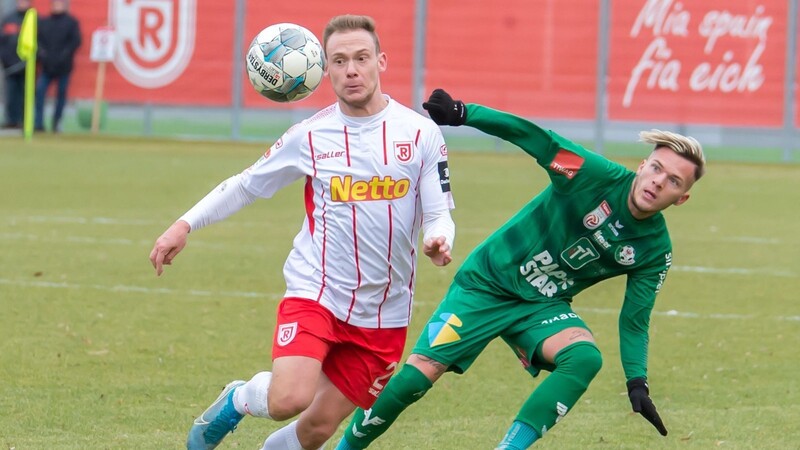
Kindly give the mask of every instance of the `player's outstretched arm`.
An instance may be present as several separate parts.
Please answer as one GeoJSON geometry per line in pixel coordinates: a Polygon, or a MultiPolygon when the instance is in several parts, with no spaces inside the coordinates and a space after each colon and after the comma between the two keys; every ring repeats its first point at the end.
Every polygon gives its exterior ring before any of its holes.
{"type": "Polygon", "coordinates": [[[556,153],[563,148],[579,154],[585,149],[552,131],[546,130],[534,123],[516,115],[477,104],[472,103],[467,105],[462,100],[453,99],[451,95],[442,89],[435,89],[427,101],[423,103],[423,108],[427,110],[432,120],[439,125],[461,126],[466,125],[514,144],[539,161],[543,165],[549,165],[556,153]]]}
{"type": "Polygon", "coordinates": [[[156,241],[150,255],[150,260],[156,271],[157,276],[163,274],[163,265],[171,265],[172,261],[185,246],[187,242],[187,236],[190,231],[190,226],[186,221],[178,220],[167,229],[156,241]]]}
{"type": "Polygon", "coordinates": [[[628,394],[632,405],[633,411],[639,413],[655,427],[662,436],[666,436],[668,432],[661,419],[653,402],[649,395],[649,386],[644,378],[635,378],[627,381],[628,394]]]}

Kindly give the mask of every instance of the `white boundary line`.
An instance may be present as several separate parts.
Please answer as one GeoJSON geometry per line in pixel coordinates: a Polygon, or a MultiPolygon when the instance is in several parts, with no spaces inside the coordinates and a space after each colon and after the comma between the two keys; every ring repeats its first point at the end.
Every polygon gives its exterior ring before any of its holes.
{"type": "MultiPolygon", "coordinates": [[[[60,238],[41,237],[34,234],[17,232],[15,233],[0,233],[0,240],[40,242],[47,242],[83,244],[110,245],[140,246],[149,247],[155,241],[145,240],[136,240],[124,238],[100,238],[84,236],[67,236],[60,238]]],[[[744,268],[723,268],[715,267],[674,265],[671,269],[672,271],[721,275],[751,276],[755,275],[785,278],[791,278],[798,277],[796,273],[790,271],[765,268],[756,269],[744,268]]],[[[235,248],[230,244],[213,243],[197,240],[192,242],[192,247],[208,248],[221,250],[235,248]]],[[[258,248],[251,245],[247,245],[249,249],[258,248]]]]}
{"type": "MultiPolygon", "coordinates": [[[[96,284],[86,285],[62,282],[34,281],[13,280],[0,278],[0,285],[8,285],[26,288],[38,288],[71,289],[80,290],[85,289],[124,293],[137,293],[149,295],[168,295],[210,298],[228,297],[233,298],[247,298],[266,299],[276,301],[282,299],[282,294],[272,294],[253,292],[192,290],[184,291],[167,288],[150,288],[141,286],[121,285],[108,286],[96,284]]],[[[749,314],[702,314],[691,312],[681,312],[674,310],[668,311],[653,311],[652,315],[658,316],[691,319],[709,319],[729,321],[738,320],[753,320],[760,317],[749,314]]],[[[606,308],[575,307],[576,312],[582,313],[607,314],[619,315],[619,309],[606,308]]],[[[774,316],[773,320],[800,322],[800,316],[774,316]]],[[[415,301],[417,306],[428,305],[426,301],[415,301]]]]}
{"type": "Polygon", "coordinates": [[[256,292],[228,291],[188,290],[184,291],[175,289],[165,288],[151,288],[142,286],[122,285],[115,285],[111,286],[95,284],[84,285],[75,283],[40,281],[31,281],[15,280],[0,278],[0,285],[6,285],[17,286],[25,288],[44,288],[65,289],[84,290],[84,289],[110,292],[129,293],[138,293],[150,295],[168,295],[213,298],[222,297],[245,298],[259,298],[271,300],[279,300],[283,298],[282,294],[271,294],[256,292]]]}
{"type": "MultiPolygon", "coordinates": [[[[152,219],[125,219],[105,217],[85,217],[63,216],[35,215],[33,216],[11,216],[6,219],[6,223],[12,224],[25,223],[53,223],[62,224],[67,223],[83,225],[138,225],[147,226],[161,224],[166,227],[170,221],[159,221],[152,219]]],[[[703,241],[732,242],[744,244],[765,245],[783,245],[784,243],[780,239],[761,236],[718,236],[703,241]]],[[[458,229],[467,233],[482,233],[482,234],[494,232],[494,228],[473,227],[463,226],[458,229]]],[[[238,225],[246,227],[259,226],[264,226],[264,222],[237,222],[238,225]]]]}

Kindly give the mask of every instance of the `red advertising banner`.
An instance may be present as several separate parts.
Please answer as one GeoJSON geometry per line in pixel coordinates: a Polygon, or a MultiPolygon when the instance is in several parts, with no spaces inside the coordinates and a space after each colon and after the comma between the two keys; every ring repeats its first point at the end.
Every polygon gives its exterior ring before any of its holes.
{"type": "MultiPolygon", "coordinates": [[[[795,88],[794,95],[794,125],[796,128],[800,128],[800,89],[797,88],[800,86],[800,32],[797,37],[795,35],[795,48],[797,52],[795,59],[796,64],[795,71],[795,77],[794,84],[795,88]]],[[[798,16],[795,23],[800,24],[800,11],[798,11],[798,16]]]]}
{"type": "Polygon", "coordinates": [[[507,0],[494,6],[480,0],[437,0],[428,2],[426,65],[426,92],[438,87],[444,88],[465,101],[479,103],[527,116],[579,119],[589,119],[595,116],[595,105],[599,4],[598,0],[551,0],[532,2],[528,0],[507,0]]]}
{"type": "Polygon", "coordinates": [[[610,48],[609,117],[616,120],[661,121],[756,126],[781,126],[785,67],[787,2],[782,0],[737,1],[715,0],[621,0],[612,2],[612,23],[610,48]]]}
{"type": "MultiPolygon", "coordinates": [[[[327,77],[313,95],[300,102],[284,105],[265,100],[251,88],[244,72],[246,46],[259,31],[272,23],[295,22],[313,31],[321,39],[324,26],[332,16],[343,13],[366,14],[375,17],[382,46],[388,57],[388,69],[382,78],[382,90],[406,105],[412,100],[416,2],[307,0],[301,8],[291,2],[273,3],[247,0],[244,27],[235,29],[236,0],[201,2],[197,0],[89,0],[70,4],[72,12],[80,20],[84,43],[78,54],[69,97],[76,99],[93,99],[98,63],[90,61],[91,35],[98,27],[113,26],[118,48],[112,61],[107,64],[104,97],[111,102],[168,105],[231,106],[237,93],[233,91],[233,70],[240,64],[244,106],[258,108],[319,108],[336,101],[327,77]],[[234,39],[240,36],[245,44],[241,55],[234,55],[234,39]]],[[[783,123],[787,4],[784,0],[620,0],[612,2],[607,91],[609,119],[625,121],[658,121],[745,126],[781,127],[783,123]]],[[[532,117],[592,120],[595,116],[599,14],[600,0],[506,0],[501,7],[490,7],[482,0],[428,0],[425,34],[423,95],[440,86],[458,97],[532,117]]],[[[800,112],[800,96],[794,96],[794,107],[800,112]]],[[[796,113],[794,123],[800,128],[800,113],[796,113]]],[[[800,64],[795,82],[800,85],[800,64]]]]}
{"type": "Polygon", "coordinates": [[[104,26],[110,26],[115,30],[117,45],[114,61],[108,67],[103,95],[108,101],[162,104],[196,104],[214,106],[226,106],[231,104],[231,89],[234,17],[234,0],[203,3],[202,8],[197,0],[108,0],[102,1],[72,2],[71,10],[80,21],[83,38],[83,44],[76,59],[76,70],[70,96],[77,98],[94,98],[96,64],[89,59],[92,31],[104,26]]]}

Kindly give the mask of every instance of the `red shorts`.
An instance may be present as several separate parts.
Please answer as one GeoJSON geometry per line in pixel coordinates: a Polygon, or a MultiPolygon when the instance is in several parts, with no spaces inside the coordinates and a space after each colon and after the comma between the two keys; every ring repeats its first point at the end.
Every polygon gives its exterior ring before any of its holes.
{"type": "Polygon", "coordinates": [[[374,329],[357,327],[338,320],[330,311],[315,301],[298,298],[286,298],[279,304],[272,350],[272,360],[284,356],[306,356],[322,361],[322,371],[343,394],[356,405],[364,409],[370,408],[396,368],[403,353],[408,328],[394,328],[374,329]]]}

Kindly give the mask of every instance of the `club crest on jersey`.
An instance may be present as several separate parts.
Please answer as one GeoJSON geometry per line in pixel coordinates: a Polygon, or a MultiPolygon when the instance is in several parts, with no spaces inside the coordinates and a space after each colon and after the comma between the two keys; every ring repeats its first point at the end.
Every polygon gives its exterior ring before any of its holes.
{"type": "Polygon", "coordinates": [[[586,215],[583,220],[583,223],[586,228],[590,230],[593,230],[599,227],[611,215],[612,211],[609,205],[606,200],[603,200],[601,204],[593,210],[586,215]]]}
{"type": "Polygon", "coordinates": [[[624,265],[631,265],[635,263],[635,249],[629,245],[625,245],[618,248],[615,253],[615,259],[619,264],[624,265]]]}
{"type": "Polygon", "coordinates": [[[294,322],[292,323],[279,325],[277,333],[277,344],[282,347],[287,345],[293,341],[296,336],[298,323],[294,322]]]}
{"type": "Polygon", "coordinates": [[[394,150],[395,158],[399,164],[408,164],[413,158],[413,142],[409,141],[402,142],[394,142],[394,150]]]}
{"type": "Polygon", "coordinates": [[[440,148],[440,154],[443,156],[447,156],[448,154],[448,150],[446,144],[442,144],[440,148]]]}

